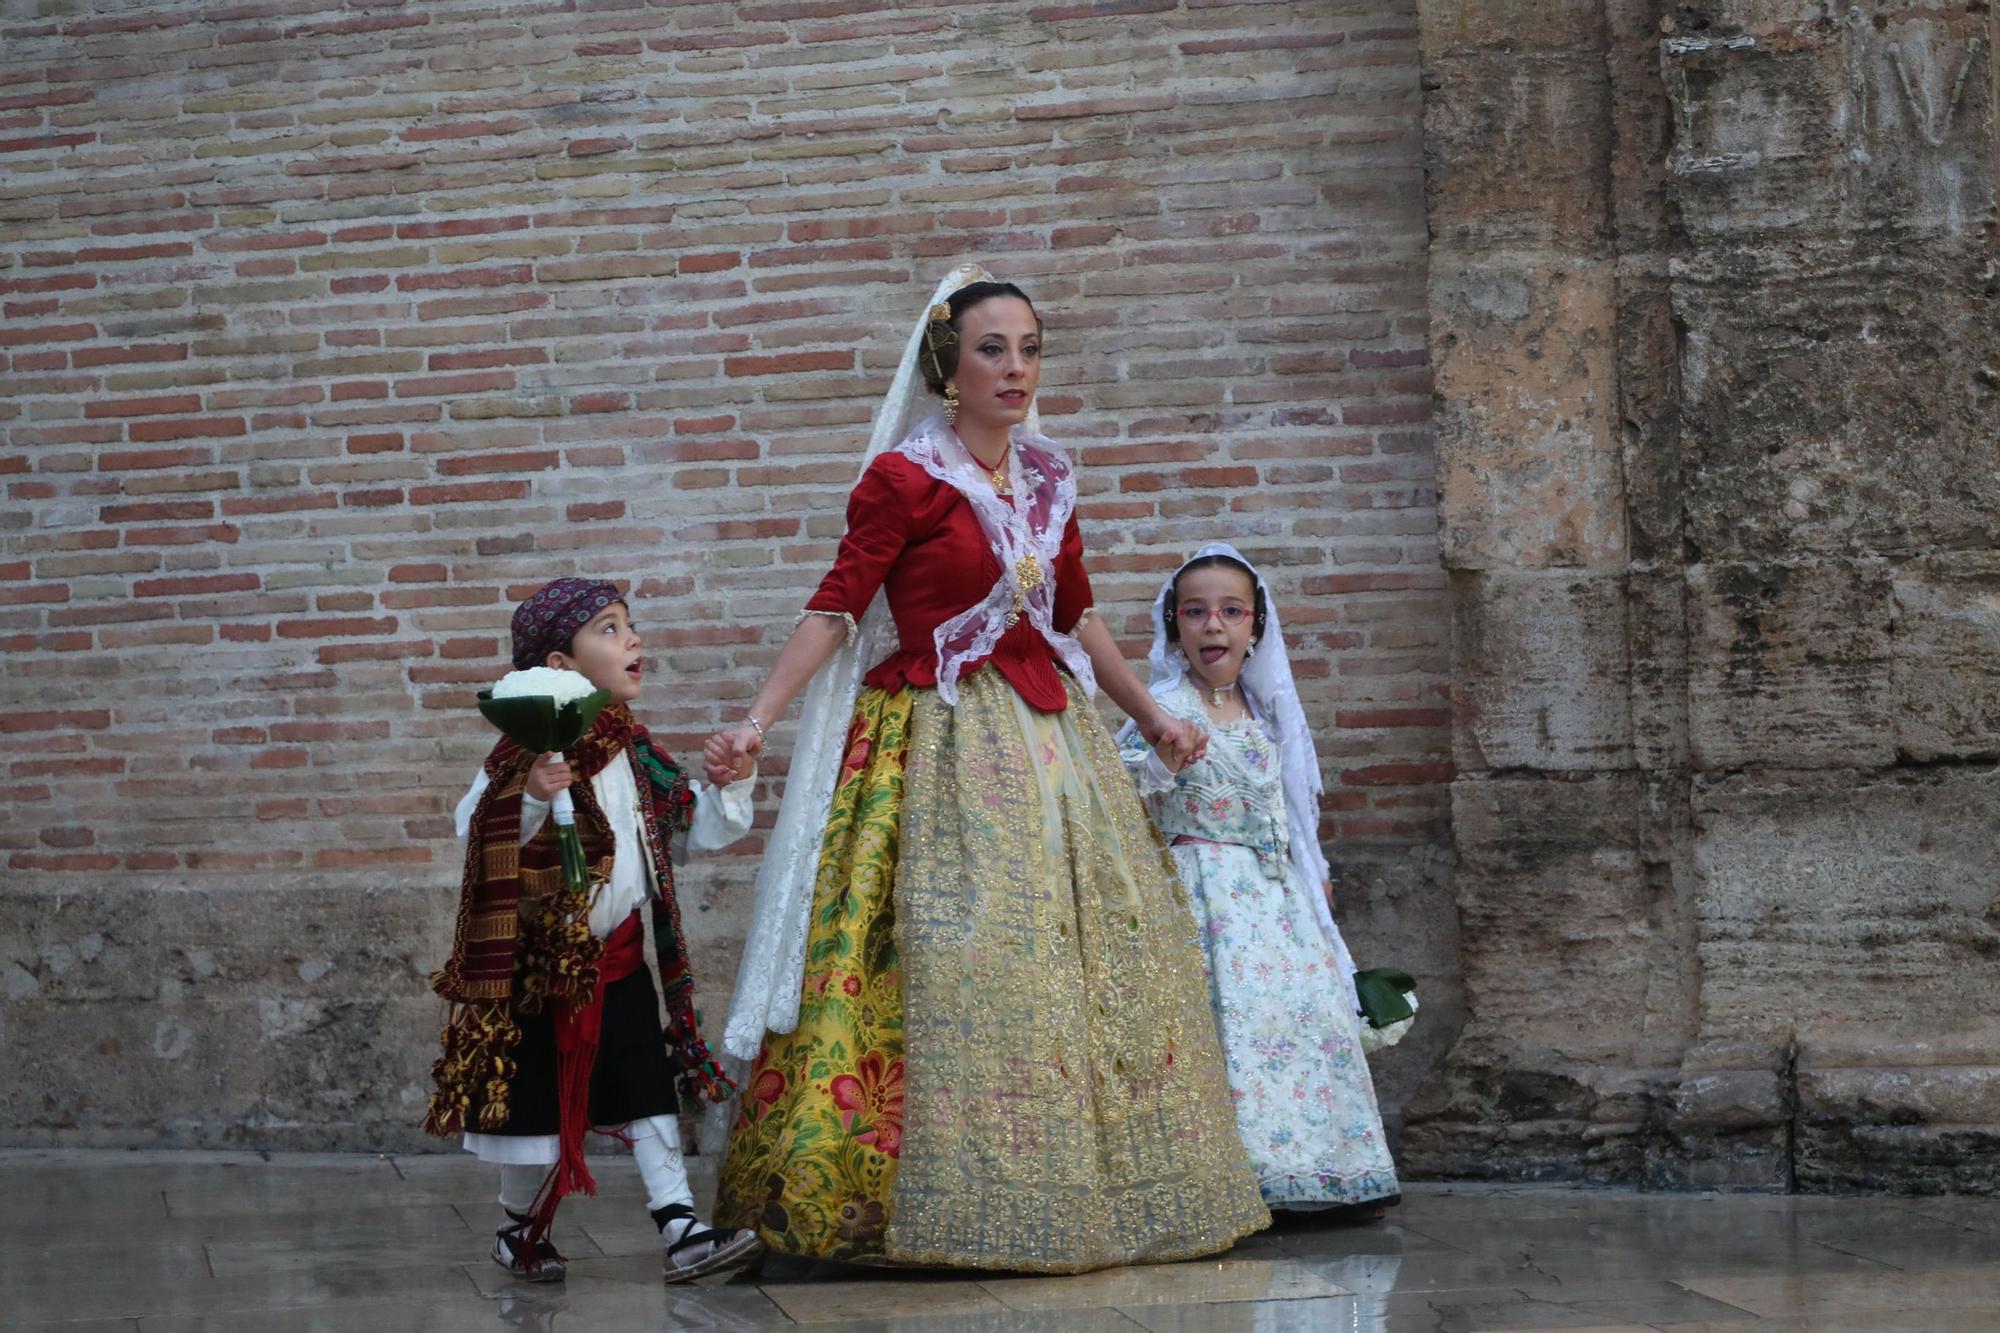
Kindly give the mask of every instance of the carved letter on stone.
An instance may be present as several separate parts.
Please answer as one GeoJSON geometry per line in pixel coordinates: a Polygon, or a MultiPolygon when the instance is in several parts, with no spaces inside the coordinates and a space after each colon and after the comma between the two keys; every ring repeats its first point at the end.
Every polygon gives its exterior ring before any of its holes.
{"type": "Polygon", "coordinates": [[[1928,87],[1920,86],[1911,74],[1900,43],[1892,42],[1887,47],[1888,58],[1896,71],[1901,89],[1920,134],[1929,145],[1935,148],[1942,148],[1951,123],[1962,100],[1968,76],[1985,49],[1984,39],[1974,38],[1968,43],[1967,52],[1951,82],[1949,94],[1941,109],[1933,105],[1928,87]]]}

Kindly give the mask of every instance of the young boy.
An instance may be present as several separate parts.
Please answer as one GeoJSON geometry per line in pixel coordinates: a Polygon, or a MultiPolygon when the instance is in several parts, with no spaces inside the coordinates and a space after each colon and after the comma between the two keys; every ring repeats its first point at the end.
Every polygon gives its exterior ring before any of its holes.
{"type": "Polygon", "coordinates": [[[630,715],[642,683],[642,644],[621,593],[609,582],[564,577],[541,588],[518,607],[512,619],[512,665],[573,670],[612,696],[588,733],[562,755],[533,755],[502,738],[456,812],[467,853],[453,954],[431,983],[453,1007],[425,1128],[441,1136],[463,1131],[464,1147],[501,1168],[500,1203],[507,1219],[497,1232],[492,1259],[526,1281],[561,1280],[566,1264],[548,1237],[556,1206],[565,1192],[594,1190],[582,1153],[583,1129],[597,1126],[631,1143],[663,1241],[663,1273],[677,1282],[745,1262],[761,1248],[752,1231],[713,1231],[697,1220],[680,1148],[676,1081],[719,1101],[730,1089],[697,1030],[672,870],[688,851],[720,849],[750,829],[755,768],[746,764],[719,790],[690,780],[630,715]],[[592,887],[586,895],[567,892],[549,804],[568,787],[592,887]],[[645,965],[641,908],[649,907],[667,1019],[645,965]]]}

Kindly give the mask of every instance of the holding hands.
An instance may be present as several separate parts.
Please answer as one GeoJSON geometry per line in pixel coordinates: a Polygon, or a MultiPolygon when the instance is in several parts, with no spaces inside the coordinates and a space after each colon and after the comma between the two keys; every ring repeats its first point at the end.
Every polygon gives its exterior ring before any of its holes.
{"type": "Polygon", "coordinates": [[[747,722],[712,734],[703,745],[704,773],[712,786],[722,787],[746,777],[753,772],[764,742],[762,733],[747,722]]]}
{"type": "Polygon", "coordinates": [[[1208,741],[1207,731],[1194,722],[1174,717],[1157,709],[1154,716],[1140,723],[1140,731],[1170,772],[1177,772],[1205,757],[1208,741]]]}

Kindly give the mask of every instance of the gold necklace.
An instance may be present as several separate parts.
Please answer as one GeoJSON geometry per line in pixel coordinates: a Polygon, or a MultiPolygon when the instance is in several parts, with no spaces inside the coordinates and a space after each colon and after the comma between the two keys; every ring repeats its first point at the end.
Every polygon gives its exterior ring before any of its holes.
{"type": "Polygon", "coordinates": [[[1212,707],[1219,710],[1225,705],[1225,694],[1232,693],[1236,690],[1236,682],[1233,681],[1225,685],[1217,686],[1211,686],[1209,690],[1209,702],[1212,707]]]}
{"type": "Polygon", "coordinates": [[[1009,452],[1004,450],[1001,459],[989,470],[989,480],[996,493],[1006,493],[1009,489],[1009,481],[1006,465],[1008,460],[1009,452]]]}

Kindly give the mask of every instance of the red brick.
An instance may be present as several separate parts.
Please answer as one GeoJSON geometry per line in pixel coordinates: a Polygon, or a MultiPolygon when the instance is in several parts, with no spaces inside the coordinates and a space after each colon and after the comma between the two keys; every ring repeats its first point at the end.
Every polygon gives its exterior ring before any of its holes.
{"type": "Polygon", "coordinates": [[[397,398],[432,396],[463,395],[509,389],[515,385],[515,375],[509,371],[474,373],[399,380],[394,384],[397,398]]]}
{"type": "Polygon", "coordinates": [[[279,638],[319,638],[384,635],[395,632],[399,619],[391,617],[324,617],[313,619],[278,621],[275,628],[279,638]]]}
{"type": "Polygon", "coordinates": [[[206,418],[171,418],[133,422],[127,429],[127,437],[134,442],[150,442],[194,438],[233,437],[247,433],[247,423],[243,417],[210,417],[206,418]]]}
{"type": "Polygon", "coordinates": [[[220,253],[310,248],[325,246],[329,239],[326,233],[317,229],[292,232],[265,231],[237,234],[205,236],[202,241],[203,248],[220,253]]]}
{"type": "Polygon", "coordinates": [[[0,606],[63,603],[70,599],[70,589],[67,584],[55,583],[31,583],[0,588],[0,606]]]}
{"type": "Polygon", "coordinates": [[[459,268],[436,273],[399,274],[394,281],[399,291],[424,291],[525,284],[533,280],[534,273],[532,265],[521,264],[486,268],[459,268]]]}
{"type": "Polygon", "coordinates": [[[445,486],[426,486],[409,488],[408,497],[410,504],[447,504],[522,499],[529,493],[527,482],[511,481],[488,481],[445,486]]]}
{"type": "Polygon", "coordinates": [[[316,652],[316,659],[324,664],[333,665],[356,661],[393,660],[427,657],[432,654],[432,645],[427,641],[397,643],[360,643],[323,645],[316,652]]]}
{"type": "Polygon", "coordinates": [[[313,855],[313,864],[320,869],[372,869],[388,866],[429,864],[432,858],[429,846],[399,845],[376,848],[347,847],[317,849],[313,855]]]}
{"type": "Polygon", "coordinates": [[[108,853],[82,853],[65,855],[18,852],[10,856],[8,864],[12,869],[63,872],[98,872],[116,869],[119,864],[119,856],[108,853]]]}
{"type": "Polygon", "coordinates": [[[1335,725],[1342,728],[1444,727],[1450,724],[1450,710],[1445,708],[1378,708],[1374,709],[1340,709],[1335,716],[1335,725]]]}
{"type": "Polygon", "coordinates": [[[86,340],[96,337],[97,331],[95,324],[74,324],[35,326],[24,328],[0,328],[0,347],[13,346],[30,346],[86,340]]]}
{"type": "Polygon", "coordinates": [[[253,591],[262,585],[260,576],[254,573],[179,576],[135,581],[132,595],[139,597],[158,597],[253,591]]]}
{"type": "Polygon", "coordinates": [[[1023,103],[1015,106],[1014,114],[1017,119],[1027,121],[1051,120],[1103,116],[1123,116],[1171,109],[1179,101],[1175,95],[1139,95],[1124,97],[1107,97],[1055,103],[1023,103]]]}
{"type": "Polygon", "coordinates": [[[420,126],[405,130],[399,136],[406,142],[426,142],[488,136],[502,136],[514,134],[531,127],[532,122],[523,117],[509,117],[500,120],[477,122],[456,122],[440,125],[420,126]]]}
{"type": "Polygon", "coordinates": [[[224,497],[220,507],[223,515],[228,516],[295,512],[338,508],[338,498],[335,494],[306,492],[224,497]]]}
{"type": "Polygon", "coordinates": [[[422,239],[453,238],[491,234],[527,228],[533,223],[528,216],[517,215],[497,218],[463,218],[434,222],[398,224],[393,233],[400,239],[422,239]]]}
{"type": "Polygon", "coordinates": [[[95,401],[84,404],[86,418],[120,417],[197,412],[201,410],[201,399],[197,394],[178,394],[119,400],[95,401]]]}
{"type": "Polygon", "coordinates": [[[546,364],[549,359],[547,351],[539,347],[510,347],[446,353],[433,353],[428,359],[427,368],[436,371],[448,370],[481,369],[502,366],[546,364]]]}
{"type": "Polygon", "coordinates": [[[825,351],[759,356],[740,356],[727,358],[724,363],[724,374],[733,377],[794,374],[817,370],[854,370],[854,354],[846,351],[825,351]]]}
{"type": "Polygon", "coordinates": [[[71,364],[79,369],[105,365],[143,363],[175,362],[187,359],[189,348],[185,343],[168,344],[144,344],[105,348],[98,347],[80,348],[71,353],[71,364]]]}
{"type": "Polygon", "coordinates": [[[729,251],[703,254],[682,255],[678,260],[679,271],[684,274],[693,274],[723,271],[739,267],[742,262],[741,252],[729,251]]]}
{"type": "Polygon", "coordinates": [[[47,710],[27,712],[0,710],[0,733],[13,733],[80,730],[87,731],[103,731],[110,727],[111,715],[108,710],[47,710]]]}
{"type": "Polygon", "coordinates": [[[130,450],[99,454],[96,461],[98,471],[144,471],[205,465],[213,461],[213,450],[206,448],[186,448],[182,449],[130,450]]]}
{"type": "Polygon", "coordinates": [[[441,475],[456,476],[501,472],[543,471],[558,467],[561,455],[554,450],[488,454],[484,453],[445,457],[438,462],[438,470],[441,475]]]}
{"type": "Polygon", "coordinates": [[[1296,50],[1337,45],[1346,40],[1346,34],[1339,32],[1319,33],[1284,33],[1259,36],[1182,41],[1178,47],[1186,55],[1215,55],[1261,50],[1296,50]]]}
{"type": "Polygon", "coordinates": [[[35,152],[72,147],[94,142],[98,136],[94,133],[72,133],[66,134],[30,136],[10,139],[0,139],[0,154],[23,152],[35,152]]]}
{"type": "Polygon", "coordinates": [[[0,636],[0,652],[9,653],[64,652],[86,651],[94,647],[94,640],[87,631],[50,634],[21,634],[0,636]]]}
{"type": "Polygon", "coordinates": [[[160,522],[174,518],[215,518],[217,503],[212,500],[151,500],[134,504],[107,504],[98,509],[98,522],[160,522]]]}
{"type": "Polygon", "coordinates": [[[114,775],[125,771],[127,760],[118,756],[99,756],[76,758],[43,756],[12,761],[9,765],[9,773],[15,777],[82,777],[114,775]]]}

